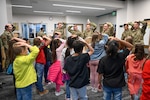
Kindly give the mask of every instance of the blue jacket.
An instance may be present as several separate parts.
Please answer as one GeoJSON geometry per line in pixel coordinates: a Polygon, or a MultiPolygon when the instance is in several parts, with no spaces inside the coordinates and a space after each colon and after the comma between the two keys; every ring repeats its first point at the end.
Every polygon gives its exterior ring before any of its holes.
{"type": "Polygon", "coordinates": [[[95,43],[94,49],[94,53],[90,56],[90,60],[99,60],[104,56],[106,55],[105,48],[105,44],[107,43],[108,39],[108,35],[107,34],[103,34],[102,40],[98,41],[100,42],[95,43]]]}

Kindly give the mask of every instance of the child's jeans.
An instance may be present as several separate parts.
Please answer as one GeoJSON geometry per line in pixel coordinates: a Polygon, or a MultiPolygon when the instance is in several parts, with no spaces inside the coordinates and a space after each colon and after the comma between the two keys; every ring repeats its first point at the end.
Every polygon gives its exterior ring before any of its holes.
{"type": "Polygon", "coordinates": [[[66,98],[70,98],[70,91],[69,84],[70,80],[66,80],[66,98]]]}
{"type": "Polygon", "coordinates": [[[37,75],[37,78],[36,87],[40,92],[44,91],[43,84],[42,85],[43,75],[44,69],[44,65],[39,63],[35,63],[35,67],[37,75]]]}
{"type": "Polygon", "coordinates": [[[71,94],[72,96],[72,100],[79,100],[77,99],[82,100],[88,100],[87,92],[86,87],[87,86],[84,86],[80,88],[76,88],[70,87],[71,94]]]}
{"type": "Polygon", "coordinates": [[[32,85],[30,85],[24,88],[16,88],[17,96],[17,100],[32,100],[32,85]]]}
{"type": "Polygon", "coordinates": [[[122,100],[122,88],[110,88],[112,87],[103,86],[103,95],[104,93],[103,98],[105,100],[112,100],[112,94],[113,96],[113,100],[122,100]]]}
{"type": "Polygon", "coordinates": [[[44,74],[45,82],[48,83],[49,81],[47,79],[48,71],[51,64],[50,61],[47,61],[44,67],[44,74]]]}

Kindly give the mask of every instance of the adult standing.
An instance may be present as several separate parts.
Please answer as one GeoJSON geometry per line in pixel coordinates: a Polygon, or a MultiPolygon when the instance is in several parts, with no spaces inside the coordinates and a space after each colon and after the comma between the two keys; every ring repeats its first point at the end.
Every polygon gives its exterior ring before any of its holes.
{"type": "Polygon", "coordinates": [[[106,22],[105,24],[104,22],[103,29],[102,33],[104,34],[104,33],[109,35],[110,36],[115,36],[114,33],[114,29],[112,23],[108,22],[106,22]]]}
{"type": "Polygon", "coordinates": [[[123,27],[124,25],[124,33],[123,31],[121,39],[124,40],[127,38],[133,36],[130,34],[132,34],[131,30],[129,28],[128,24],[124,24],[123,27]]]}
{"type": "Polygon", "coordinates": [[[2,42],[0,37],[0,72],[4,71],[2,69],[2,51],[1,53],[2,49],[1,51],[2,46],[2,42]]]}
{"type": "Polygon", "coordinates": [[[86,30],[84,30],[83,35],[84,33],[84,38],[91,37],[92,37],[93,32],[96,30],[97,26],[96,24],[92,22],[88,22],[86,25],[86,30]]]}
{"type": "Polygon", "coordinates": [[[13,36],[12,32],[13,28],[11,24],[7,24],[6,26],[5,24],[5,29],[1,36],[2,44],[3,48],[2,46],[2,56],[3,62],[2,60],[3,66],[2,65],[3,69],[3,70],[7,68],[9,64],[9,57],[8,53],[9,47],[9,42],[12,38],[13,36]]]}
{"type": "Polygon", "coordinates": [[[147,22],[145,21],[135,21],[133,24],[131,23],[128,24],[132,25],[132,28],[131,28],[133,40],[133,44],[144,44],[143,38],[145,34],[145,31],[147,26],[147,22]],[[140,28],[140,24],[142,24],[142,28],[140,28]]]}
{"type": "Polygon", "coordinates": [[[45,35],[44,30],[44,28],[40,28],[40,30],[37,35],[38,36],[42,37],[43,36],[45,35]]]}
{"type": "Polygon", "coordinates": [[[83,33],[78,30],[78,26],[76,25],[72,26],[70,26],[69,25],[68,30],[72,35],[76,35],[79,36],[83,38],[83,33]],[[73,26],[73,30],[72,28],[73,26]]]}
{"type": "Polygon", "coordinates": [[[53,36],[56,32],[60,32],[62,36],[62,38],[66,38],[66,36],[64,30],[66,27],[66,23],[62,22],[58,22],[57,27],[54,31],[53,36]]]}

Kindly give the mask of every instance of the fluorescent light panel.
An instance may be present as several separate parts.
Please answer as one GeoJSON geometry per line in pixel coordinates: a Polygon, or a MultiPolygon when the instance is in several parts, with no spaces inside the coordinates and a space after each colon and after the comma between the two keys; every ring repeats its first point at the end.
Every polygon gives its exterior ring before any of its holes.
{"type": "Polygon", "coordinates": [[[61,12],[54,12],[42,11],[34,11],[32,12],[39,13],[49,13],[60,14],[64,14],[61,12]]]}
{"type": "Polygon", "coordinates": [[[68,5],[57,4],[53,4],[53,6],[55,6],[66,7],[77,8],[88,9],[101,10],[107,10],[104,8],[91,7],[81,6],[68,5]]]}
{"type": "Polygon", "coordinates": [[[22,5],[12,5],[12,7],[17,7],[28,8],[32,8],[32,6],[28,6],[22,5]]]}
{"type": "Polygon", "coordinates": [[[77,13],[81,13],[81,11],[78,11],[66,10],[66,12],[77,13]]]}

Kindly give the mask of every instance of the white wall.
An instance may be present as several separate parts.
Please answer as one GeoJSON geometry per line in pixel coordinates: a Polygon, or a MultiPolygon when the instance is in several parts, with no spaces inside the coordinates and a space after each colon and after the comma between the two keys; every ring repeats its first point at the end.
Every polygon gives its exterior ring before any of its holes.
{"type": "Polygon", "coordinates": [[[11,23],[12,23],[12,10],[11,1],[9,0],[1,0],[0,3],[0,11],[1,15],[0,20],[0,34],[2,34],[3,33],[5,29],[4,28],[6,24],[11,23]]]}
{"type": "Polygon", "coordinates": [[[49,16],[44,16],[30,15],[13,15],[13,22],[18,23],[19,23],[19,33],[22,33],[21,27],[21,23],[43,23],[47,25],[46,30],[47,28],[46,33],[49,34],[53,33],[54,29],[54,24],[57,24],[59,22],[66,22],[66,18],[61,16],[56,16],[58,17],[54,16],[56,17],[53,16],[51,21],[49,18],[49,16]]]}
{"type": "Polygon", "coordinates": [[[134,13],[133,5],[133,1],[129,0],[127,0],[126,3],[126,9],[125,7],[126,11],[126,15],[127,17],[126,22],[134,21],[134,15],[133,11],[134,13]]]}
{"type": "Polygon", "coordinates": [[[116,16],[111,16],[113,15],[109,14],[104,16],[98,17],[98,24],[103,24],[107,22],[111,22],[112,24],[116,24],[116,16]]]}
{"type": "Polygon", "coordinates": [[[87,22],[87,18],[88,19],[92,22],[96,23],[97,24],[98,17],[97,19],[97,17],[83,16],[66,16],[66,22],[69,23],[79,24],[83,24],[84,25],[84,29],[82,30],[85,30],[87,22]]]}
{"type": "Polygon", "coordinates": [[[116,23],[116,37],[120,39],[121,39],[122,34],[124,30],[122,26],[121,28],[120,25],[122,25],[127,22],[127,9],[119,9],[118,11],[117,9],[116,23]]]}
{"type": "Polygon", "coordinates": [[[2,34],[4,30],[4,26],[8,23],[7,17],[7,13],[6,0],[1,0],[0,5],[0,10],[1,14],[0,21],[0,34],[2,34]]]}
{"type": "Polygon", "coordinates": [[[7,3],[6,7],[7,5],[7,15],[8,23],[12,23],[12,10],[11,1],[10,0],[6,0],[6,5],[7,3]]]}
{"type": "Polygon", "coordinates": [[[134,6],[134,17],[133,15],[134,19],[135,20],[141,20],[149,18],[148,19],[150,18],[150,0],[136,0],[134,3],[133,8],[134,6]]]}

